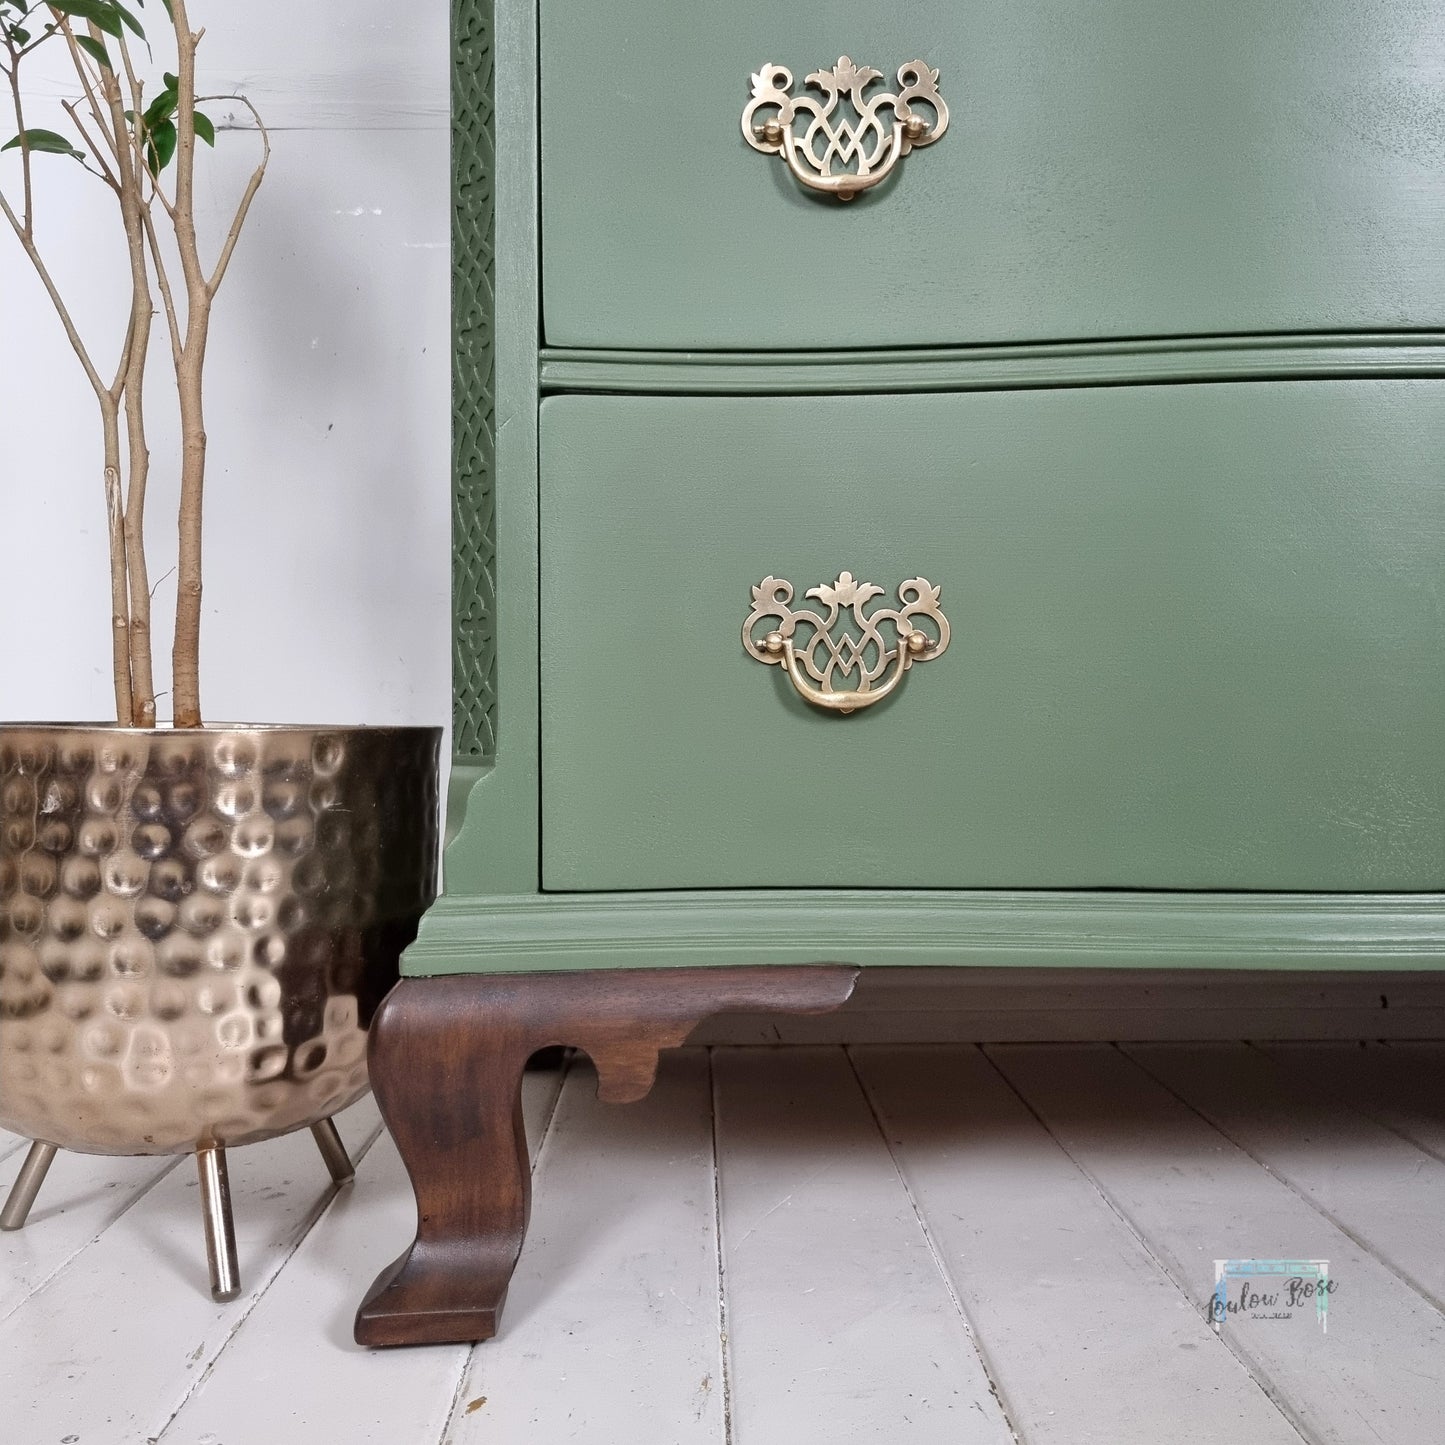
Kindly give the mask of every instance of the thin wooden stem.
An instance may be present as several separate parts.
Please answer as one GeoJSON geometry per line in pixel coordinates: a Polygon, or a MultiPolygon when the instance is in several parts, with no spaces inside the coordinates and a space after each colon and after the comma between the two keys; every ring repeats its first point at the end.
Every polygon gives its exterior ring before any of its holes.
{"type": "MultiPolygon", "coordinates": [[[[183,348],[177,309],[165,257],[161,249],[149,203],[140,210],[152,267],[161,296],[167,323],[174,367],[179,367],[183,348]]],[[[127,42],[122,38],[120,42],[120,54],[130,92],[132,112],[138,116],[144,111],[142,86],[135,71],[127,42]]],[[[169,203],[159,185],[158,178],[150,173],[144,154],[140,127],[133,130],[134,147],[140,176],[149,180],[149,195],[151,199],[159,199],[168,214],[172,214],[169,203]]]]}
{"type": "MultiPolygon", "coordinates": [[[[156,674],[150,655],[150,583],[146,560],[146,484],[150,474],[150,449],[146,441],[144,390],[146,386],[146,358],[150,348],[150,326],[156,313],[146,262],[146,235],[136,158],[127,146],[116,157],[120,180],[120,211],[130,262],[130,329],[124,352],[123,392],[129,450],[124,525],[126,545],[126,577],[130,595],[129,624],[131,711],[136,727],[156,727],[156,674]]],[[[113,75],[105,80],[104,93],[116,134],[127,133],[120,87],[113,75]]]]}
{"type": "MultiPolygon", "coordinates": [[[[60,30],[66,41],[70,57],[96,125],[101,132],[108,148],[117,160],[125,145],[124,132],[113,134],[107,129],[105,108],[96,94],[96,84],[104,84],[103,74],[89,59],[77,43],[69,18],[60,15],[60,30]]],[[[90,30],[91,38],[98,38],[100,33],[91,25],[90,30]]]]}
{"type": "Polygon", "coordinates": [[[126,571],[129,592],[128,641],[132,687],[133,726],[152,727],[156,724],[156,702],[151,641],[151,597],[144,537],[145,505],[149,466],[149,455],[143,419],[142,393],[146,346],[138,341],[133,351],[131,369],[125,389],[125,415],[129,447],[129,483],[125,497],[124,524],[126,571]]]}
{"type": "MultiPolygon", "coordinates": [[[[142,126],[136,125],[128,128],[127,132],[137,168],[137,175],[149,189],[145,194],[145,209],[149,219],[149,202],[158,199],[169,216],[174,219],[174,210],[159,183],[159,177],[151,172],[145,152],[145,133],[142,126]]],[[[122,36],[117,42],[123,69],[131,95],[131,108],[136,117],[144,114],[143,88],[135,70],[126,39],[122,36]]],[[[157,266],[161,264],[157,256],[157,266]]]]}
{"type": "Polygon", "coordinates": [[[22,171],[24,238],[33,238],[33,188],[31,168],[32,157],[29,145],[25,138],[27,128],[25,123],[18,71],[20,57],[7,33],[4,43],[11,59],[11,65],[8,72],[18,133],[21,138],[20,148],[22,171]]]}
{"type": "MultiPolygon", "coordinates": [[[[144,514],[150,460],[144,418],[144,385],[150,333],[155,311],[148,269],[140,161],[127,139],[130,133],[120,82],[114,71],[103,71],[99,77],[100,93],[108,112],[119,180],[118,197],[127,245],[132,295],[130,325],[123,355],[122,383],[128,447],[128,474],[124,510],[125,563],[129,597],[128,620],[129,669],[132,692],[132,723],[136,726],[154,726],[156,716],[151,645],[150,590],[144,544],[144,514]]],[[[138,104],[138,86],[131,99],[138,104]]]]}
{"type": "Polygon", "coordinates": [[[118,411],[112,406],[104,415],[106,464],[104,478],[107,510],[111,584],[113,679],[117,721],[124,726],[133,725],[134,708],[130,671],[130,645],[129,612],[126,580],[126,546],[124,530],[124,510],[119,471],[120,449],[118,411]]]}
{"type": "MultiPolygon", "coordinates": [[[[25,219],[18,218],[2,193],[0,207],[42,283],[99,404],[103,421],[104,481],[111,580],[111,624],[114,696],[117,722],[127,726],[134,722],[130,648],[130,613],[123,496],[121,487],[118,403],[123,384],[124,368],[134,337],[134,317],[128,322],[126,345],[115,385],[107,387],[93,362],[65,302],[36,245],[34,234],[29,146],[21,141],[25,202],[25,219]]],[[[17,121],[24,135],[25,123],[12,50],[11,84],[17,121]]]]}
{"type": "Polygon", "coordinates": [[[147,207],[142,213],[145,230],[153,268],[161,295],[168,328],[174,366],[179,369],[183,353],[183,344],[175,298],[151,213],[147,207]]]}
{"type": "Polygon", "coordinates": [[[202,726],[199,687],[199,649],[202,594],[202,525],[207,438],[205,433],[202,380],[213,294],[201,266],[194,216],[195,125],[195,55],[201,34],[190,31],[186,0],[171,0],[171,13],[177,45],[176,175],[173,223],[187,295],[186,329],[180,360],[176,370],[182,433],[182,464],[178,530],[177,600],[172,658],[174,723],[178,727],[202,726]]]}
{"type": "Polygon", "coordinates": [[[72,101],[62,101],[61,104],[82,138],[90,147],[91,152],[95,157],[99,170],[85,165],[86,169],[106,183],[112,190],[119,191],[120,182],[100,154],[95,140],[80,117],[77,106],[72,101]]]}
{"type": "Polygon", "coordinates": [[[253,104],[243,95],[201,97],[202,100],[232,100],[244,106],[250,113],[255,123],[262,142],[263,154],[250,178],[239,202],[208,285],[213,298],[221,285],[254,198],[265,176],[271,153],[269,132],[253,104]]]}
{"type": "Polygon", "coordinates": [[[62,296],[31,237],[26,232],[20,220],[2,193],[0,193],[0,210],[11,226],[38,275],[59,317],[66,335],[85,372],[87,378],[100,400],[109,397],[109,390],[93,364],[62,296]]]}

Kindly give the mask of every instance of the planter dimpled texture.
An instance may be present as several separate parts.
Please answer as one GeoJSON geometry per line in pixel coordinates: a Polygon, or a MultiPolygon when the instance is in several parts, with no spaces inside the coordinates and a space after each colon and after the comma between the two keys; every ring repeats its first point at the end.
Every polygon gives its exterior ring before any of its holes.
{"type": "Polygon", "coordinates": [[[0,1126],[82,1152],[131,1154],[188,1151],[203,1143],[233,1147],[325,1119],[366,1091],[365,1030],[435,889],[437,729],[222,728],[191,732],[38,725],[0,727],[0,1126]]]}

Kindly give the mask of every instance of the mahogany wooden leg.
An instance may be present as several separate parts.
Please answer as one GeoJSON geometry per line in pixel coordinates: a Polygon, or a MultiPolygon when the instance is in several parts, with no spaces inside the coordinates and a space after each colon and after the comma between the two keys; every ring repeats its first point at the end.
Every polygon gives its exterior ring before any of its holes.
{"type": "Polygon", "coordinates": [[[357,1313],[354,1337],[365,1346],[477,1341],[493,1337],[522,1244],[530,1208],[530,1168],[520,1105],[521,1078],[528,1059],[536,1050],[563,1044],[588,1052],[598,1070],[598,1096],[605,1102],[634,1102],[651,1091],[661,1049],[678,1046],[707,1016],[734,1011],[826,1012],[847,1001],[858,972],[850,967],[822,966],[457,976],[405,979],[388,995],[371,1028],[370,1067],[373,1090],[410,1175],[419,1206],[416,1236],[407,1252],[378,1277],[357,1313]]]}

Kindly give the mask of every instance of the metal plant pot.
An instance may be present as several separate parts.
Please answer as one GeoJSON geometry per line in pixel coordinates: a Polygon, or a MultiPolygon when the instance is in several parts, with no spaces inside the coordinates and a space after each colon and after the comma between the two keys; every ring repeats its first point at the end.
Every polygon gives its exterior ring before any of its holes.
{"type": "Polygon", "coordinates": [[[0,724],[0,1125],[36,1141],[0,1217],[3,1229],[21,1226],[57,1147],[107,1155],[196,1152],[202,1180],[214,1295],[231,1299],[239,1290],[223,1150],[310,1125],[337,1182],[350,1177],[350,1164],[330,1119],[366,1091],[366,1030],[435,891],[439,728],[218,727],[170,731],[96,725],[0,724]]]}

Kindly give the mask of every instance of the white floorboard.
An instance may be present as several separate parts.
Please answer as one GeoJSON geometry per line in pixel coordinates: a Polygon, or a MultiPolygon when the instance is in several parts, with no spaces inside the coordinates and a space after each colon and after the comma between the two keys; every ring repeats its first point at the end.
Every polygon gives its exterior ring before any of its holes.
{"type": "Polygon", "coordinates": [[[1007,1445],[1013,1438],[959,1309],[849,1063],[840,1049],[725,1050],[714,1053],[722,1250],[725,1271],[733,1433],[737,1445],[870,1445],[885,1438],[915,1445],[1007,1445]]]}
{"type": "MultiPolygon", "coordinates": [[[[322,1221],[306,1237],[287,1266],[237,1328],[222,1357],[224,1368],[213,1367],[160,1437],[161,1445],[285,1445],[292,1441],[331,1445],[400,1445],[441,1440],[469,1353],[467,1345],[411,1351],[366,1351],[355,1345],[350,1334],[356,1305],[376,1275],[404,1248],[415,1222],[415,1205],[401,1160],[389,1136],[383,1133],[359,1165],[355,1184],[340,1193],[322,1221]],[[298,1362],[322,1357],[324,1369],[298,1368],[298,1362]],[[338,1402],[344,1402],[344,1437],[338,1431],[338,1402]]],[[[550,1122],[562,1075],[549,1070],[523,1077],[523,1110],[534,1153],[550,1122]]]]}
{"type": "MultiPolygon", "coordinates": [[[[60,1151],[54,1159],[25,1226],[17,1231],[0,1233],[0,1321],[4,1320],[80,1252],[100,1237],[104,1231],[178,1163],[174,1157],[103,1157],[60,1151]]],[[[26,1155],[19,1150],[0,1163],[0,1199],[7,1195],[26,1155]]]]}
{"type": "Polygon", "coordinates": [[[1198,1442],[1247,1439],[1265,1445],[1299,1445],[1298,1436],[1211,1331],[1202,1311],[1190,1303],[976,1048],[861,1048],[854,1051],[861,1077],[877,1105],[899,1162],[970,1319],[1013,1425],[1030,1445],[1118,1445],[1119,1441],[1198,1442]]]}
{"type": "MultiPolygon", "coordinates": [[[[248,1299],[218,1306],[209,1297],[196,1170],[183,1161],[24,1305],[0,1325],[0,1400],[7,1402],[7,1444],[46,1445],[73,1435],[78,1442],[146,1442],[157,1436],[244,1318],[248,1302],[262,1293],[335,1191],[308,1130],[231,1152],[228,1163],[241,1272],[248,1299]]],[[[380,1128],[375,1106],[368,1097],[338,1120],[347,1146],[359,1152],[380,1128]]]]}
{"type": "Polygon", "coordinates": [[[1260,1046],[1295,1083],[1324,1091],[1366,1113],[1438,1159],[1445,1161],[1445,1046],[1401,1043],[1384,1046],[1351,1044],[1299,1044],[1260,1046]]]}
{"type": "Polygon", "coordinates": [[[1273,1174],[1282,1179],[1441,1310],[1445,1305],[1445,1250],[1441,1249],[1440,1226],[1445,1219],[1445,1164],[1310,1081],[1294,1081],[1265,1056],[1241,1044],[1230,1045],[1130,1047],[1125,1051],[1273,1174]]]}
{"type": "MultiPolygon", "coordinates": [[[[1437,1440],[1445,1410],[1445,1317],[1307,1202],[1117,1049],[1104,1045],[1081,1048],[1018,1045],[995,1048],[990,1054],[1077,1162],[1093,1179],[1202,1315],[1214,1289],[1214,1259],[1327,1259],[1340,1288],[1332,1300],[1327,1335],[1308,1320],[1230,1319],[1217,1336],[1240,1358],[1309,1440],[1341,1445],[1437,1440]]],[[[1218,1067],[1229,1070],[1233,1058],[1225,1052],[1218,1067]]]]}
{"type": "MultiPolygon", "coordinates": [[[[530,1440],[612,1445],[1009,1445],[1215,1445],[1436,1445],[1445,1415],[1445,1316],[1429,1300],[1441,1238],[1440,1161],[1421,1138],[1445,1121],[1445,1047],[1133,1047],[1139,1062],[1115,1046],[888,1046],[692,1050],[668,1057],[650,1100],[621,1108],[596,1102],[590,1066],[527,1075],[522,1096],[534,1161],[534,1220],[498,1339],[482,1345],[365,1352],[350,1341],[352,1314],[370,1279],[407,1243],[414,1207],[403,1167],[368,1100],[341,1122],[359,1165],[357,1182],[335,1193],[306,1133],[235,1152],[232,1179],[246,1296],[227,1307],[209,1301],[193,1165],[62,1156],[26,1230],[0,1243],[0,1445],[517,1445],[530,1440]],[[1289,1322],[1230,1317],[1216,1334],[1205,1321],[1215,1257],[1327,1257],[1337,1286],[1324,1335],[1309,1310],[1289,1322]]],[[[20,1165],[14,1149],[0,1163],[0,1187],[20,1165]]]]}
{"type": "Polygon", "coordinates": [[[448,1442],[655,1442],[679,1445],[722,1441],[726,1391],[720,1342],[710,1084],[707,1054],[692,1051],[664,1057],[656,1086],[646,1101],[625,1107],[603,1105],[595,1098],[595,1075],[585,1062],[572,1067],[537,1169],[531,1227],[508,1299],[503,1346],[481,1345],[473,1355],[446,1438],[448,1442]]]}

